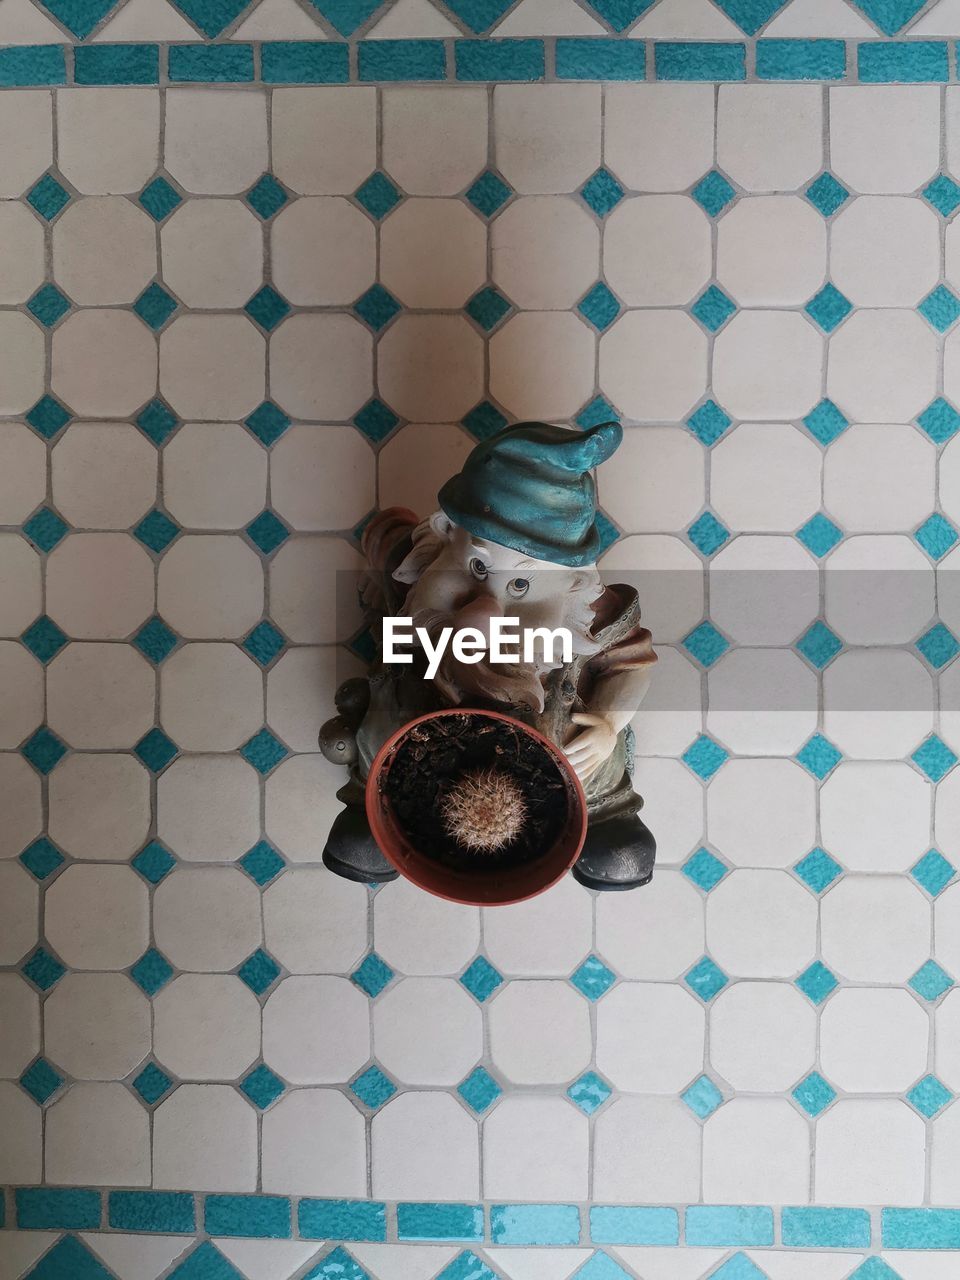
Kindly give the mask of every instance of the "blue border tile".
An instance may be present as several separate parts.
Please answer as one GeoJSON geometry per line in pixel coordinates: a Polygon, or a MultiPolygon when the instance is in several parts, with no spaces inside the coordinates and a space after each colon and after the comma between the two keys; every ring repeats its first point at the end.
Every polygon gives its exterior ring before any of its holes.
{"type": "Polygon", "coordinates": [[[463,82],[492,81],[509,82],[534,82],[545,76],[545,55],[544,42],[539,39],[507,39],[483,41],[464,39],[455,41],[454,48],[455,70],[456,80],[463,82]]]}
{"type": "Polygon", "coordinates": [[[261,45],[261,77],[264,84],[345,84],[350,80],[349,48],[346,44],[311,41],[271,41],[261,45]]]}
{"type": "Polygon", "coordinates": [[[492,1242],[499,1245],[530,1246],[571,1246],[579,1244],[581,1237],[580,1211],[576,1205],[541,1204],[497,1204],[490,1208],[490,1237],[492,1242]]]}
{"type": "Polygon", "coordinates": [[[484,1218],[483,1209],[481,1205],[438,1202],[410,1202],[397,1205],[398,1238],[402,1240],[443,1240],[482,1241],[484,1237],[484,1218]]]}
{"type": "Polygon", "coordinates": [[[610,1244],[648,1246],[671,1246],[679,1244],[679,1215],[675,1208],[593,1205],[589,1212],[591,1239],[596,1244],[610,1244]]]}
{"type": "Polygon", "coordinates": [[[610,80],[641,81],[646,78],[646,43],[641,40],[623,40],[595,37],[578,38],[562,37],[556,41],[556,73],[559,80],[610,80]]]}

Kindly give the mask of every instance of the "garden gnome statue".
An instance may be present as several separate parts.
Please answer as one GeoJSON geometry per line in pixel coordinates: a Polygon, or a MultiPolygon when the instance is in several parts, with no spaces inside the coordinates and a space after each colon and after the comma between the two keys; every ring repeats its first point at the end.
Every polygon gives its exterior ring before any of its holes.
{"type": "Polygon", "coordinates": [[[376,515],[364,533],[363,548],[370,567],[360,590],[374,625],[390,614],[408,617],[430,637],[445,627],[476,628],[487,636],[493,617],[519,618],[519,628],[568,628],[573,640],[570,662],[540,651],[531,663],[459,662],[448,647],[431,680],[424,678],[427,657],[417,649],[412,665],[375,664],[368,678],[346,681],[335,696],[339,715],[322,728],[320,741],[326,757],[349,765],[351,779],[338,794],[345,806],[333,824],[323,856],[327,866],[339,874],[365,882],[393,879],[396,873],[372,840],[364,809],[364,783],[375,753],[392,733],[426,711],[459,706],[499,710],[520,719],[562,747],[584,787],[589,820],[585,844],[572,872],[581,883],[598,890],[628,890],[651,880],[656,841],[637,813],[643,803],[629,781],[629,724],[644,696],[656,658],[633,587],[603,585],[596,564],[600,546],[592,469],[610,457],[623,439],[619,423],[602,424],[581,432],[535,421],[511,426],[477,445],[438,495],[439,509],[423,521],[400,507],[376,515]]]}

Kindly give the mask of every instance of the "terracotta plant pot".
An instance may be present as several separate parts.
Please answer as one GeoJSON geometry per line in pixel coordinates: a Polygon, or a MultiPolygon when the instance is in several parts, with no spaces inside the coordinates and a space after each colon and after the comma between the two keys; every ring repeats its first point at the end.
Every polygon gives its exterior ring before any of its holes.
{"type": "Polygon", "coordinates": [[[458,708],[433,712],[413,720],[387,740],[372,763],[366,786],[366,810],[372,834],[387,859],[406,879],[434,895],[460,903],[491,906],[518,902],[539,894],[561,879],[577,860],[585,838],[587,823],[586,803],[582,786],[563,752],[540,733],[512,717],[494,711],[458,708]],[[465,716],[508,724],[541,746],[557,773],[566,802],[566,814],[550,847],[521,861],[506,863],[481,856],[466,860],[467,865],[451,865],[417,847],[399,821],[387,793],[387,782],[399,752],[417,726],[442,717],[465,716]]]}

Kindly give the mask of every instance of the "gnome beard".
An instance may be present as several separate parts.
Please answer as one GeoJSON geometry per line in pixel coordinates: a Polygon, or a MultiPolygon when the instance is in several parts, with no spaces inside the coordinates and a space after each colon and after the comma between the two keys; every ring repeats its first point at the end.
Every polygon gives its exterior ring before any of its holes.
{"type": "MultiPolygon", "coordinates": [[[[599,648],[590,631],[595,618],[592,606],[604,589],[595,566],[575,569],[537,560],[467,533],[439,511],[419,525],[413,535],[413,549],[394,574],[397,580],[411,584],[404,607],[415,628],[422,627],[433,642],[444,627],[471,627],[487,634],[492,616],[518,617],[520,634],[531,628],[566,629],[571,633],[574,654],[593,655],[599,648]]],[[[544,708],[544,677],[561,665],[558,655],[548,662],[543,646],[537,644],[533,662],[491,663],[485,658],[470,664],[457,661],[448,647],[433,680],[443,696],[456,705],[478,701],[526,705],[539,714],[544,708]]]]}

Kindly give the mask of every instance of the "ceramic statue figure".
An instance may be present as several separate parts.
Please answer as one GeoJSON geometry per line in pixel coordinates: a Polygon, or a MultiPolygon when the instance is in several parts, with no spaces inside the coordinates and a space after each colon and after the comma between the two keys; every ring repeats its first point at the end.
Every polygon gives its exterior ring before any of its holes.
{"type": "Polygon", "coordinates": [[[647,689],[656,658],[634,588],[603,584],[596,563],[600,549],[593,469],[613,455],[623,437],[619,423],[601,424],[582,432],[534,421],[509,427],[474,447],[460,472],[440,489],[437,511],[423,519],[400,507],[377,514],[364,532],[363,547],[369,566],[360,590],[375,632],[385,616],[405,616],[434,636],[442,627],[489,629],[491,618],[518,617],[520,628],[567,628],[572,636],[571,661],[537,659],[531,663],[459,662],[448,648],[431,681],[424,678],[425,656],[417,653],[409,666],[375,662],[368,677],[346,681],[336,694],[338,715],[323,727],[319,741],[326,757],[349,767],[350,779],[337,795],[345,803],[330,832],[322,858],[331,871],[364,882],[394,879],[397,873],[372,839],[364,808],[364,782],[377,749],[399,728],[428,711],[459,706],[504,711],[534,728],[562,748],[584,788],[588,817],[586,840],[572,872],[581,883],[597,890],[624,890],[648,883],[653,871],[656,841],[638,814],[642,801],[630,783],[630,723],[647,689]]]}

